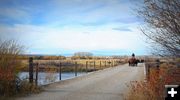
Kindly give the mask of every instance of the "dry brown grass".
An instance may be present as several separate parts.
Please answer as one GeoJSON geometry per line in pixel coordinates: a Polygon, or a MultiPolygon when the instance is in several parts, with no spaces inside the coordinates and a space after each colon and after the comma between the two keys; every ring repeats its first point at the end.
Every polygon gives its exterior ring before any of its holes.
{"type": "Polygon", "coordinates": [[[130,92],[126,95],[125,96],[125,100],[164,100],[165,94],[165,88],[164,86],[168,84],[180,84],[180,69],[175,65],[170,64],[166,63],[164,63],[160,65],[160,69],[159,70],[152,68],[150,69],[149,80],[147,82],[141,81],[135,81],[130,83],[130,85],[128,85],[130,92]]]}
{"type": "MultiPolygon", "coordinates": [[[[93,59],[91,60],[82,59],[78,60],[34,60],[34,63],[39,63],[39,67],[41,69],[38,71],[49,71],[50,69],[53,70],[58,71],[59,64],[61,61],[62,65],[62,72],[73,72],[75,68],[74,69],[75,65],[75,62],[77,62],[78,71],[83,72],[87,71],[86,70],[86,62],[88,62],[88,65],[87,66],[89,71],[94,70],[94,61],[95,63],[95,69],[98,70],[110,67],[117,66],[117,65],[126,63],[125,61],[121,61],[118,59],[93,59]],[[101,61],[101,65],[100,67],[100,63],[101,61]]],[[[22,62],[22,66],[19,66],[18,70],[19,68],[22,71],[28,71],[28,60],[21,60],[22,62]]]]}

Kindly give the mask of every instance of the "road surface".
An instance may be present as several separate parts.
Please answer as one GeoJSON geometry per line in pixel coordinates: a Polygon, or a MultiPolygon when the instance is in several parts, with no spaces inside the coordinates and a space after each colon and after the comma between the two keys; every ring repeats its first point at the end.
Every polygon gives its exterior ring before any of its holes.
{"type": "Polygon", "coordinates": [[[123,100],[123,94],[127,93],[128,89],[127,85],[130,81],[139,80],[143,80],[144,74],[144,64],[139,64],[138,67],[129,67],[128,64],[124,64],[126,65],[120,65],[116,67],[109,68],[102,70],[90,73],[86,75],[71,79],[62,81],[49,85],[44,88],[46,90],[39,94],[37,94],[31,95],[26,97],[18,98],[18,100],[123,100]]]}

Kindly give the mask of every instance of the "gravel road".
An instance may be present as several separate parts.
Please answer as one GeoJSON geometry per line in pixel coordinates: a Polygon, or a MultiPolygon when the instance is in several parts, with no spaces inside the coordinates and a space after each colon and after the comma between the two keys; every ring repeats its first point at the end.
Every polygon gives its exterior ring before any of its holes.
{"type": "Polygon", "coordinates": [[[86,75],[67,80],[61,81],[44,87],[45,92],[44,90],[42,93],[38,94],[31,95],[26,97],[18,98],[16,99],[21,100],[123,100],[123,98],[122,94],[127,93],[128,90],[127,85],[130,81],[138,80],[142,80],[144,76],[144,64],[138,64],[138,67],[129,67],[128,64],[124,64],[126,65],[120,65],[116,67],[109,68],[102,70],[90,73],[86,75]]]}

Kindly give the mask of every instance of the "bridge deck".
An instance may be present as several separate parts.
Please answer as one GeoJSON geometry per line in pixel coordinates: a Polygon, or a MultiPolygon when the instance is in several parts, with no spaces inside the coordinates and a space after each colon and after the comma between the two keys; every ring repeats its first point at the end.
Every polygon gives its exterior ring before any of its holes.
{"type": "Polygon", "coordinates": [[[56,83],[49,85],[44,88],[46,90],[45,91],[39,94],[32,95],[27,97],[18,98],[18,100],[122,100],[123,98],[122,94],[127,93],[128,89],[126,85],[126,84],[130,82],[130,81],[139,80],[143,79],[144,75],[144,64],[139,64],[138,67],[129,67],[128,64],[124,64],[126,65],[122,65],[115,67],[106,69],[95,72],[79,77],[72,79],[66,80],[56,83]]]}

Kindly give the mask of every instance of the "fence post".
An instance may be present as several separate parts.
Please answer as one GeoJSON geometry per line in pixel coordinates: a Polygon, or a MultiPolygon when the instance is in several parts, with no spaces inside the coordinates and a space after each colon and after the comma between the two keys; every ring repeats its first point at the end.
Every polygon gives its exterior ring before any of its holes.
{"type": "Polygon", "coordinates": [[[113,61],[111,59],[110,63],[111,61],[111,67],[113,67],[113,61]]]}
{"type": "Polygon", "coordinates": [[[31,56],[29,59],[29,82],[32,83],[33,83],[33,58],[31,56]]]}
{"type": "Polygon", "coordinates": [[[101,60],[100,62],[100,70],[101,68],[101,60]]]}
{"type": "Polygon", "coordinates": [[[77,76],[77,62],[75,62],[75,76],[77,76]]]}
{"type": "Polygon", "coordinates": [[[39,63],[36,63],[36,80],[35,81],[37,87],[38,84],[38,75],[39,67],[39,63]]]}
{"type": "Polygon", "coordinates": [[[88,61],[86,61],[86,74],[88,71],[88,61]]]}
{"type": "Polygon", "coordinates": [[[159,73],[160,61],[158,58],[156,61],[156,70],[157,76],[159,79],[159,73]]]}
{"type": "Polygon", "coordinates": [[[112,65],[114,68],[114,60],[112,60],[112,65]]]}
{"type": "Polygon", "coordinates": [[[61,67],[62,65],[60,61],[59,66],[59,80],[61,80],[61,74],[62,72],[61,67]]]}
{"type": "Polygon", "coordinates": [[[148,68],[147,71],[148,77],[148,81],[150,77],[150,66],[146,67],[148,68]]]}
{"type": "Polygon", "coordinates": [[[106,66],[106,59],[105,61],[105,68],[106,66]]]}
{"type": "Polygon", "coordinates": [[[109,59],[109,63],[108,61],[109,65],[110,68],[112,65],[111,61],[109,59]]]}
{"type": "Polygon", "coordinates": [[[149,81],[150,69],[149,67],[151,67],[147,64],[145,64],[145,71],[146,77],[146,81],[149,81]]]}
{"type": "Polygon", "coordinates": [[[95,60],[94,62],[94,72],[95,70],[95,60]]]}

